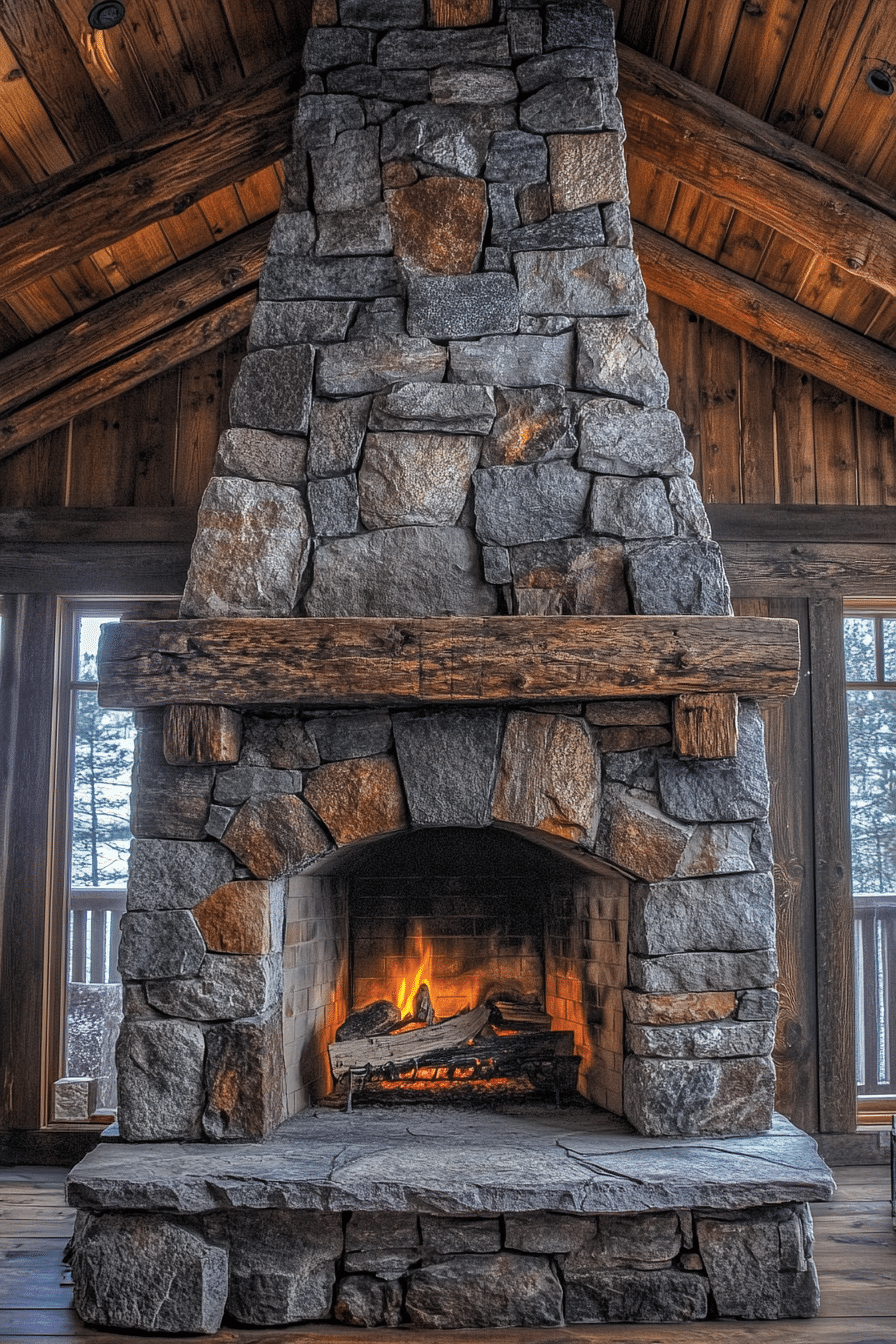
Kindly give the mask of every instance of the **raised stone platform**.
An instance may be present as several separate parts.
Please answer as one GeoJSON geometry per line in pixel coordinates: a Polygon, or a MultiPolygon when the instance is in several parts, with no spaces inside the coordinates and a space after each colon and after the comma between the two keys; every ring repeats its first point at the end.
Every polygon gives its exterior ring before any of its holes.
{"type": "Polygon", "coordinates": [[[310,1110],[284,1123],[270,1139],[261,1143],[100,1145],[74,1168],[68,1180],[68,1202],[81,1209],[201,1213],[220,1209],[257,1208],[428,1213],[462,1215],[544,1211],[573,1214],[629,1213],[687,1208],[730,1210],[778,1203],[829,1200],[834,1181],[813,1140],[779,1115],[770,1132],[753,1137],[658,1139],[639,1137],[625,1122],[595,1108],[474,1112],[417,1107],[368,1109],[352,1113],[310,1110]]]}

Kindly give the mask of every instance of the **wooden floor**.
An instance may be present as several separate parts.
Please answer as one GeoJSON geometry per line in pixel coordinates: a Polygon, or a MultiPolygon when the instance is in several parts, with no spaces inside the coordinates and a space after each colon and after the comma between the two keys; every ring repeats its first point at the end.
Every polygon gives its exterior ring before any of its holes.
{"type": "MultiPolygon", "coordinates": [[[[505,1344],[685,1344],[852,1344],[896,1344],[896,1239],[891,1220],[887,1167],[836,1168],[838,1191],[832,1205],[813,1205],[816,1234],[815,1255],[821,1281],[822,1315],[814,1321],[756,1322],[713,1322],[676,1326],[579,1326],[556,1331],[518,1330],[499,1332],[505,1344]]],[[[64,1172],[57,1168],[0,1168],[0,1344],[26,1339],[58,1340],[110,1344],[167,1339],[171,1336],[120,1335],[83,1327],[71,1307],[71,1288],[61,1259],[74,1217],[63,1201],[64,1172]]],[[[348,1328],[310,1326],[262,1330],[225,1328],[213,1337],[192,1336],[221,1344],[309,1344],[357,1339],[362,1332],[348,1328]]],[[[408,1344],[411,1334],[421,1343],[422,1332],[378,1330],[371,1338],[378,1344],[408,1344]]],[[[474,1344],[492,1331],[453,1331],[449,1344],[474,1344]]]]}

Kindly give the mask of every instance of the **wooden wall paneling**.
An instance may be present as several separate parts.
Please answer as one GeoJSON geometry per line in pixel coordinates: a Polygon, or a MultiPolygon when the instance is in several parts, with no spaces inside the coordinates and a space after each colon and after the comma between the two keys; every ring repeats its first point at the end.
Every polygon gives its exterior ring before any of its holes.
{"type": "Polygon", "coordinates": [[[109,249],[118,267],[131,285],[137,284],[159,273],[175,263],[176,258],[158,222],[137,230],[111,245],[109,249]]]}
{"type": "Polygon", "coordinates": [[[82,0],[54,0],[55,7],[72,40],[76,45],[86,71],[123,139],[138,135],[149,129],[162,115],[154,98],[144,70],[134,59],[127,37],[127,31],[134,18],[129,17],[122,26],[106,30],[94,30],[87,22],[87,9],[82,0]]]}
{"type": "Polygon", "coordinates": [[[274,164],[235,183],[234,186],[242,208],[249,222],[253,223],[269,216],[278,210],[282,188],[280,177],[274,164]]]}
{"type": "Polygon", "coordinates": [[[274,11],[268,0],[257,0],[250,8],[239,0],[220,0],[243,72],[247,76],[258,72],[270,62],[272,52],[283,50],[283,33],[274,11]]]}
{"type": "Polygon", "coordinates": [[[776,89],[782,68],[806,4],[806,0],[765,0],[765,4],[742,5],[740,19],[730,47],[724,72],[716,88],[720,96],[758,117],[763,117],[776,89]]]}
{"type": "MultiPolygon", "coordinates": [[[[882,141],[892,133],[893,123],[892,107],[888,98],[874,92],[867,84],[867,74],[893,51],[896,44],[896,12],[889,0],[871,0],[865,13],[846,60],[841,67],[815,138],[815,146],[864,174],[874,161],[882,141]]],[[[856,5],[855,9],[861,13],[862,6],[856,5]]]]}
{"type": "Polygon", "coordinates": [[[701,5],[689,4],[686,10],[673,62],[673,66],[677,71],[705,88],[715,91],[723,75],[729,51],[741,14],[742,7],[741,0],[705,0],[701,5]]]}
{"type": "Polygon", "coordinates": [[[132,458],[129,434],[134,422],[127,392],[77,415],[71,423],[71,461],[69,490],[66,502],[71,507],[101,506],[108,507],[133,504],[135,462],[132,458]]]}
{"type": "Polygon", "coordinates": [[[207,97],[233,86],[242,80],[243,73],[232,37],[219,0],[206,0],[202,5],[178,3],[174,0],[154,0],[154,7],[167,31],[177,30],[203,95],[207,97]]]}
{"type": "Polygon", "coordinates": [[[627,171],[632,213],[635,217],[659,232],[664,232],[680,184],[676,178],[639,159],[627,150],[627,171]]]}
{"type": "Polygon", "coordinates": [[[754,278],[760,284],[786,297],[794,299],[799,292],[808,273],[815,261],[815,254],[801,244],[778,233],[773,232],[754,278]]]}
{"type": "Polygon", "coordinates": [[[816,503],[814,432],[812,397],[812,381],[810,376],[777,359],[773,367],[775,419],[778,469],[778,496],[781,503],[805,504],[812,505],[816,503]]]}
{"type": "Polygon", "coordinates": [[[0,299],[0,351],[6,353],[29,339],[29,332],[26,326],[4,300],[0,299]]]}
{"type": "Polygon", "coordinates": [[[214,244],[215,237],[198,203],[188,207],[185,211],[161,221],[159,226],[171,251],[179,262],[214,244]]]}
{"type": "Polygon", "coordinates": [[[748,278],[755,278],[761,265],[766,250],[774,234],[774,230],[769,226],[761,224],[743,212],[735,210],[731,215],[722,248],[718,253],[717,260],[723,265],[748,278]]]}
{"type": "Polygon", "coordinates": [[[223,346],[219,346],[181,365],[177,437],[177,451],[173,487],[173,503],[178,506],[198,504],[211,475],[221,425],[227,355],[223,346]]]}
{"type": "Polygon", "coordinates": [[[60,269],[46,279],[56,285],[76,314],[96,306],[113,295],[115,291],[98,265],[90,256],[60,269]]]}
{"type": "Polygon", "coordinates": [[[126,39],[134,60],[146,73],[161,117],[168,117],[195,105],[202,100],[202,91],[190,58],[176,24],[161,21],[155,0],[129,0],[127,17],[122,27],[126,27],[126,39]]]}
{"type": "Polygon", "coordinates": [[[74,316],[74,308],[55,283],[51,275],[5,295],[5,299],[8,306],[26,328],[30,336],[36,335],[74,316]]]}
{"type": "Polygon", "coordinates": [[[896,505],[896,445],[894,441],[894,419],[862,403],[856,403],[856,429],[858,476],[858,502],[862,505],[896,505]]]}
{"type": "Polygon", "coordinates": [[[775,503],[777,498],[777,471],[772,357],[749,342],[740,341],[741,476],[742,498],[745,504],[775,503]]]}
{"type": "Polygon", "coordinates": [[[178,369],[173,369],[138,386],[120,400],[127,403],[129,426],[123,446],[133,462],[134,472],[133,493],[130,503],[138,507],[171,507],[173,502],[173,481],[176,456],[180,375],[178,369]]]}
{"type": "Polygon", "coordinates": [[[45,928],[47,896],[47,856],[51,825],[50,814],[57,601],[53,594],[16,595],[6,598],[0,684],[0,720],[5,726],[0,738],[0,800],[0,845],[2,917],[0,955],[0,1128],[38,1128],[43,1120],[41,1098],[45,928]]]}
{"type": "Polygon", "coordinates": [[[781,74],[778,90],[766,116],[770,122],[806,143],[814,143],[836,91],[840,76],[868,8],[867,0],[844,4],[841,0],[817,0],[805,8],[781,74]]]}
{"type": "Polygon", "coordinates": [[[202,213],[215,237],[219,238],[238,231],[246,227],[247,219],[236,190],[233,185],[229,185],[201,199],[199,203],[202,213]]]}
{"type": "Polygon", "coordinates": [[[648,294],[650,319],[656,331],[661,361],[668,375],[670,385],[669,404],[679,417],[687,446],[694,460],[694,477],[699,482],[701,478],[701,409],[700,386],[701,352],[701,321],[685,308],[652,294],[648,294]]]}
{"type": "Polygon", "coordinates": [[[20,161],[3,135],[0,133],[0,188],[3,192],[12,194],[26,189],[31,185],[31,181],[20,161]]]}
{"type": "Polygon", "coordinates": [[[66,146],[27,79],[22,78],[17,56],[12,50],[0,31],[0,125],[3,129],[3,135],[31,182],[38,181],[70,166],[73,161],[73,154],[66,146]]]}
{"type": "Polygon", "coordinates": [[[819,504],[857,504],[857,456],[855,432],[855,402],[846,393],[816,378],[813,382],[813,430],[815,450],[816,484],[816,499],[819,504]]]}
{"type": "Polygon", "coordinates": [[[684,18],[688,5],[688,0],[625,0],[618,32],[618,40],[629,43],[628,33],[632,33],[631,45],[665,64],[671,64],[677,48],[684,18]]]}
{"type": "Polygon", "coordinates": [[[815,867],[819,1057],[819,1131],[846,1132],[856,1127],[855,1022],[853,954],[853,913],[850,871],[850,841],[848,799],[848,754],[845,707],[845,678],[843,656],[843,604],[839,596],[811,596],[808,602],[813,759],[812,772],[815,867]]]}
{"type": "Polygon", "coordinates": [[[741,502],[740,461],[740,416],[739,395],[740,373],[740,343],[737,337],[715,324],[704,321],[701,325],[701,449],[702,491],[705,502],[732,503],[741,502]]]}
{"type": "Polygon", "coordinates": [[[66,501],[69,437],[69,426],[65,425],[36,440],[14,456],[0,460],[0,507],[44,507],[63,506],[66,501]]]}
{"type": "Polygon", "coordinates": [[[26,78],[50,116],[57,132],[73,157],[80,158],[97,152],[122,138],[103,101],[97,93],[79,57],[78,52],[51,0],[5,0],[0,18],[3,34],[26,78]]]}

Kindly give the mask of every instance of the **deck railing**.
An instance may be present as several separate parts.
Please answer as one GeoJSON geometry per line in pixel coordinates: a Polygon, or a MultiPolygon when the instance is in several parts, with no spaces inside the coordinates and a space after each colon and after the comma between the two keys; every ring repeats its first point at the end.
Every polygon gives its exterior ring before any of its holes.
{"type": "Polygon", "coordinates": [[[859,1098],[887,1097],[896,1094],[896,971],[896,892],[881,893],[859,893],[854,895],[855,927],[856,1043],[857,1086],[859,1098]]]}
{"type": "Polygon", "coordinates": [[[101,984],[120,983],[117,964],[121,917],[126,907],[126,891],[122,889],[101,889],[79,888],[70,891],[69,963],[68,978],[70,982],[101,984]]]}

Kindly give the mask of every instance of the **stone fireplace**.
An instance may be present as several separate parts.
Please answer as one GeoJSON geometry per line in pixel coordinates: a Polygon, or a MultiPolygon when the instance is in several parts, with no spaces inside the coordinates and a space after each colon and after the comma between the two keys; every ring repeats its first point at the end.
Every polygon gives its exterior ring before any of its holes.
{"type": "Polygon", "coordinates": [[[810,1141],[774,1113],[775,921],[766,765],[757,696],[793,693],[798,663],[793,623],[736,620],[659,359],[630,235],[611,12],[595,0],[493,6],[454,0],[317,0],[282,208],[274,227],[246,355],[201,511],[180,619],[108,626],[101,649],[100,700],[138,711],[131,868],[120,950],[126,1012],[118,1049],[120,1146],[103,1145],[72,1173],[69,1196],[81,1211],[72,1251],[77,1307],[85,1320],[118,1328],[215,1331],[223,1318],[260,1325],[329,1318],[364,1325],[487,1326],[813,1315],[818,1303],[806,1199],[828,1197],[831,1179],[810,1141]]]}

